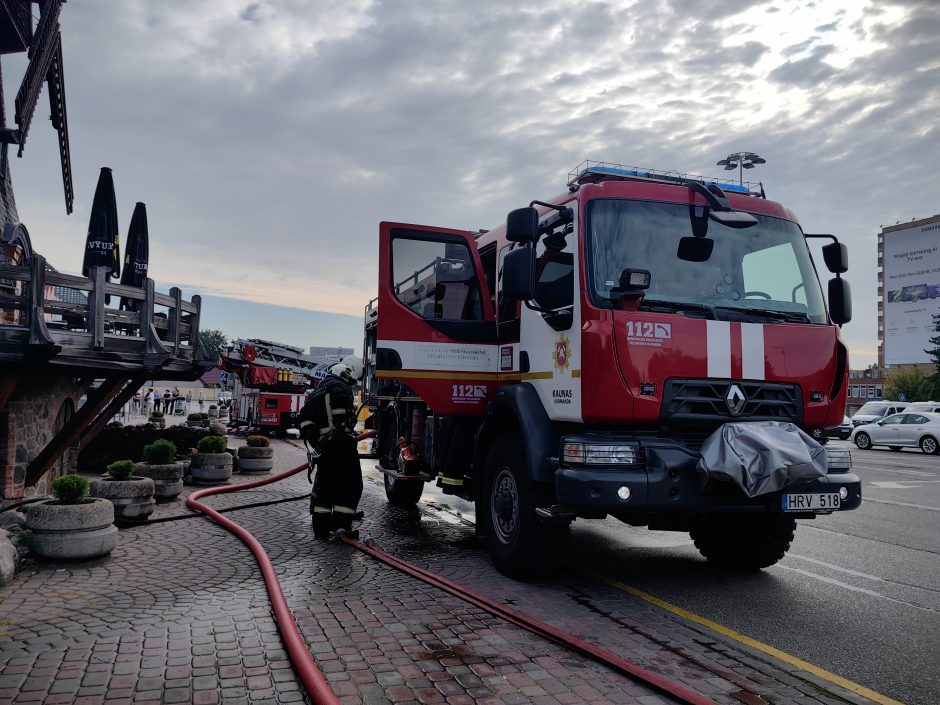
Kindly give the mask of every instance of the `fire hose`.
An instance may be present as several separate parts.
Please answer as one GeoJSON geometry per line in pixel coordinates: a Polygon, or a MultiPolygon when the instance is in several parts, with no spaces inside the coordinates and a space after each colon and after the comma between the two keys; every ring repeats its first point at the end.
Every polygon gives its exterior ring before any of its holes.
{"type": "MultiPolygon", "coordinates": [[[[578,653],[690,705],[717,705],[714,701],[623,658],[610,651],[497,603],[442,576],[414,565],[383,550],[370,538],[361,543],[341,531],[336,534],[341,540],[392,567],[449,593],[502,619],[578,653]]],[[[236,536],[248,546],[258,563],[271,601],[276,623],[295,671],[316,705],[339,705],[339,700],[318,668],[304,640],[289,608],[272,563],[259,541],[247,530],[198,500],[203,497],[261,487],[287,478],[308,469],[306,463],[288,471],[249,483],[203,489],[193,493],[186,500],[187,506],[202,513],[236,536]]],[[[371,437],[375,432],[368,432],[359,436],[358,441],[371,437]]]]}

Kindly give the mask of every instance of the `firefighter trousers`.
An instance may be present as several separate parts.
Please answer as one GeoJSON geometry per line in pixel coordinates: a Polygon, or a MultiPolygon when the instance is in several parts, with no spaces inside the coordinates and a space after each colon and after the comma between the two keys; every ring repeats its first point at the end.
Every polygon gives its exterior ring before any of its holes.
{"type": "Polygon", "coordinates": [[[314,531],[319,538],[325,536],[332,530],[340,529],[351,530],[352,524],[363,489],[363,485],[356,439],[345,433],[336,433],[330,439],[322,441],[319,445],[320,456],[313,485],[310,504],[314,531]]]}

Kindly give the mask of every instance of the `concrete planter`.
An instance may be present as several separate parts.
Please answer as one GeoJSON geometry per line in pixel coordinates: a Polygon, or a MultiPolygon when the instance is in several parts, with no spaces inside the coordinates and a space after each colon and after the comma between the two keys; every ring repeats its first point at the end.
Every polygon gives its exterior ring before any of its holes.
{"type": "Polygon", "coordinates": [[[210,419],[217,418],[219,417],[219,411],[217,407],[210,406],[207,412],[210,419]]]}
{"type": "Polygon", "coordinates": [[[157,417],[152,416],[148,417],[148,422],[153,424],[160,428],[165,428],[166,422],[164,417],[157,417]]]}
{"type": "Polygon", "coordinates": [[[273,456],[273,448],[269,447],[257,447],[243,446],[238,449],[238,470],[240,474],[267,474],[272,470],[274,461],[273,456]]]}
{"type": "Polygon", "coordinates": [[[118,531],[114,523],[114,508],[111,502],[104,499],[87,499],[77,504],[62,504],[56,501],[42,502],[30,505],[25,525],[31,532],[29,541],[31,549],[41,557],[53,559],[89,559],[107,555],[116,547],[118,539],[118,531]]]}
{"type": "Polygon", "coordinates": [[[189,427],[196,428],[201,428],[203,427],[203,423],[200,419],[196,421],[186,421],[186,425],[189,427]]]}
{"type": "Polygon", "coordinates": [[[190,471],[193,483],[203,485],[213,485],[226,483],[232,476],[233,457],[228,453],[197,453],[192,456],[190,471]]]}
{"type": "Polygon", "coordinates": [[[176,498],[183,491],[183,477],[186,465],[182,462],[166,464],[153,464],[142,462],[134,465],[134,475],[153,480],[155,487],[155,501],[168,501],[176,498]]]}
{"type": "Polygon", "coordinates": [[[114,506],[115,520],[120,521],[134,522],[145,521],[153,511],[156,503],[154,498],[155,490],[155,484],[153,480],[145,477],[132,476],[129,480],[116,480],[106,476],[91,482],[90,492],[91,496],[110,500],[114,506]]]}

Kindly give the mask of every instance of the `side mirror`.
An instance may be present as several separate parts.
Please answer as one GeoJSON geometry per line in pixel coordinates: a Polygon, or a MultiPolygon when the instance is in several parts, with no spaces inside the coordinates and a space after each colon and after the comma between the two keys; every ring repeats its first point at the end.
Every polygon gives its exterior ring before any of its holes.
{"type": "Polygon", "coordinates": [[[711,256],[714,244],[714,240],[704,237],[687,236],[680,239],[677,254],[678,258],[685,261],[696,262],[706,262],[711,256]]]}
{"type": "Polygon", "coordinates": [[[760,223],[756,217],[747,212],[724,210],[713,210],[709,211],[709,218],[727,227],[738,229],[749,228],[760,223]]]}
{"type": "Polygon", "coordinates": [[[506,237],[511,242],[527,243],[536,241],[538,237],[539,219],[537,210],[532,206],[513,210],[507,215],[506,228],[506,237]]]}
{"type": "Polygon", "coordinates": [[[535,297],[535,264],[534,251],[530,248],[518,248],[507,253],[503,260],[502,283],[502,290],[503,296],[516,301],[528,301],[535,297]]]}
{"type": "Polygon", "coordinates": [[[848,269],[848,258],[847,249],[844,243],[833,242],[827,245],[823,246],[822,251],[825,263],[830,273],[839,274],[845,273],[848,269]]]}
{"type": "Polygon", "coordinates": [[[852,317],[852,311],[850,287],[848,281],[839,277],[829,280],[828,285],[828,295],[829,311],[830,317],[835,324],[842,325],[851,321],[852,317]]]}

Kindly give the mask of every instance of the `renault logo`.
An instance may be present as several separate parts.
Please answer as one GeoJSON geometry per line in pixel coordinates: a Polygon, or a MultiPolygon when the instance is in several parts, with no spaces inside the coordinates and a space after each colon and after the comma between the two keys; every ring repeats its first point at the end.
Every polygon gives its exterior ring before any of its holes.
{"type": "Polygon", "coordinates": [[[741,412],[747,400],[746,396],[742,389],[736,384],[731,384],[728,389],[725,398],[726,403],[729,411],[732,416],[738,416],[741,412]]]}

